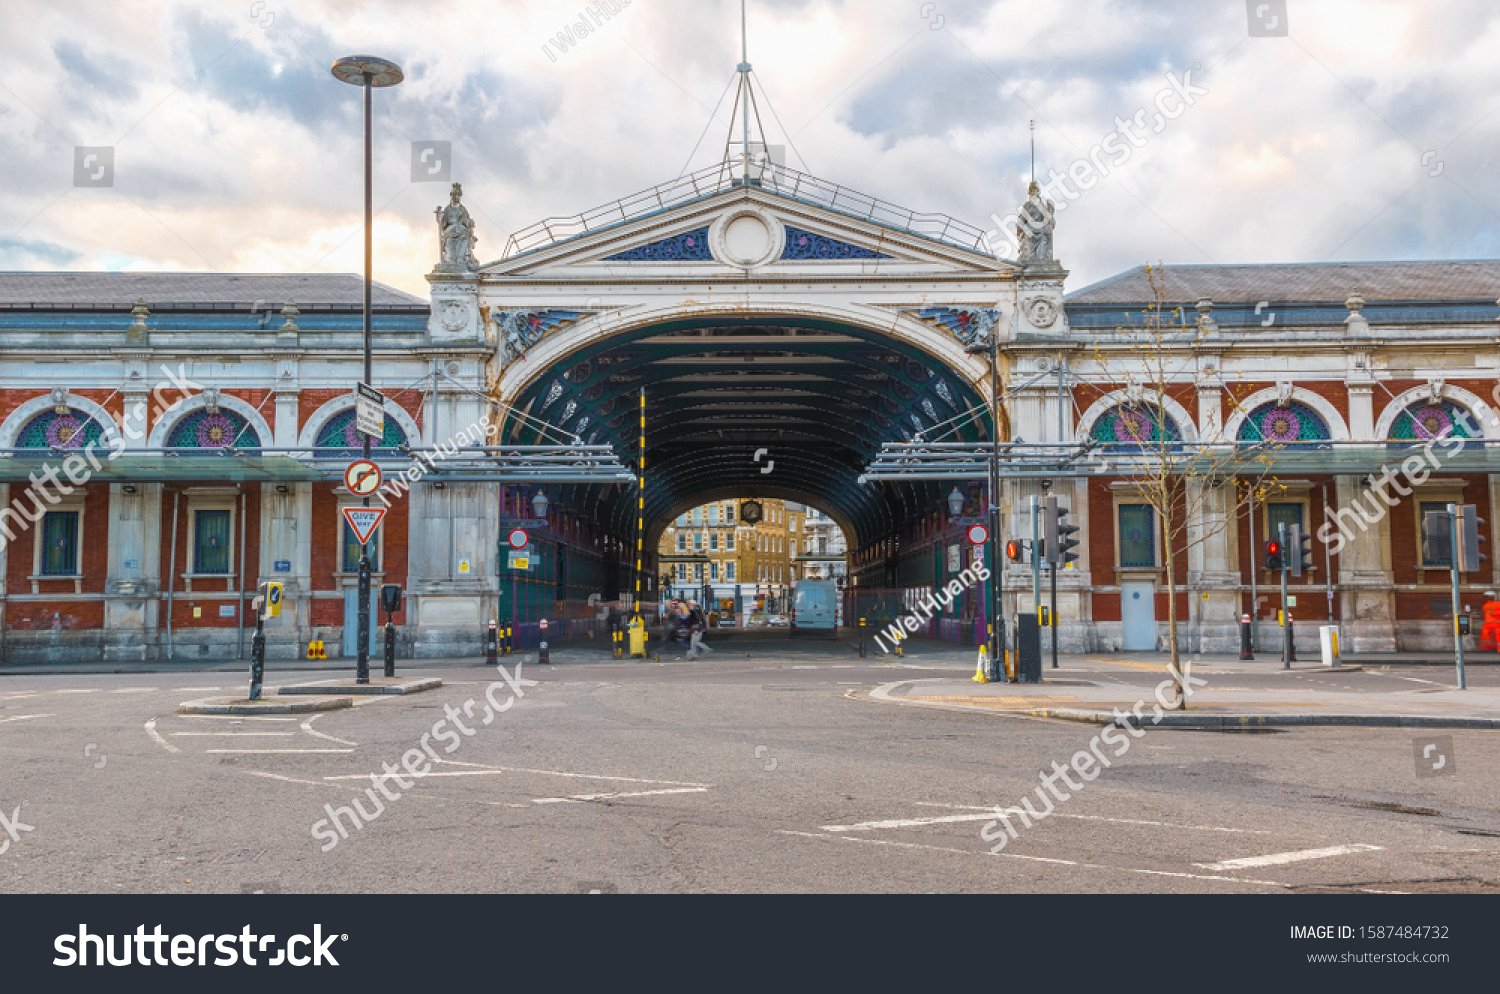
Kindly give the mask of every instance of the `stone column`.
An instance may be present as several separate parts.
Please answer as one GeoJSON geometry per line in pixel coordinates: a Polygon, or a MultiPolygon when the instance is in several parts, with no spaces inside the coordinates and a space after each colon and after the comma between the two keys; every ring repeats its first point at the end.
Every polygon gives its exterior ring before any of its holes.
{"type": "MultiPolygon", "coordinates": [[[[1340,625],[1343,642],[1351,652],[1392,652],[1397,650],[1394,582],[1390,556],[1389,515],[1381,514],[1378,523],[1361,527],[1355,522],[1364,520],[1345,514],[1342,519],[1344,544],[1339,554],[1339,586],[1343,596],[1340,625]]],[[[1337,509],[1352,508],[1359,499],[1368,509],[1371,496],[1366,494],[1362,476],[1344,474],[1337,477],[1337,509]]]]}
{"type": "MultiPolygon", "coordinates": [[[[162,580],[160,573],[162,483],[109,483],[110,494],[107,539],[109,549],[104,606],[103,659],[110,661],[143,661],[154,657],[161,615],[162,580]]],[[[118,427],[126,448],[122,462],[146,448],[151,418],[162,413],[152,410],[152,392],[162,378],[161,370],[151,370],[148,350],[119,353],[125,380],[122,390],[124,420],[118,427]]],[[[121,461],[106,465],[119,469],[121,461]]]]}
{"type": "MultiPolygon", "coordinates": [[[[285,584],[281,617],[266,621],[268,658],[300,658],[303,646],[311,636],[311,537],[315,526],[311,519],[312,484],[303,482],[261,483],[259,558],[262,576],[247,579],[247,583],[273,580],[285,584]]],[[[272,447],[291,448],[297,446],[300,429],[300,358],[295,354],[277,360],[272,447]]],[[[278,334],[295,347],[297,332],[291,316],[278,334]]],[[[328,522],[326,527],[336,529],[337,522],[328,522]]],[[[289,303],[282,313],[294,309],[289,303]]]]}

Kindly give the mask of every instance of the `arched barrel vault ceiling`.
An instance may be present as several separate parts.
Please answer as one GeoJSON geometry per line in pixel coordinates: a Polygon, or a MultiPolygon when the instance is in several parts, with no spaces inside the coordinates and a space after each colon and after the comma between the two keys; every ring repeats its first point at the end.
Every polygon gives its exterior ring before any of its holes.
{"type": "MultiPolygon", "coordinates": [[[[782,497],[823,507],[843,526],[856,548],[892,535],[941,501],[945,491],[938,483],[860,484],[857,478],[885,441],[908,441],[923,430],[929,440],[971,442],[988,440],[990,427],[980,396],[961,375],[913,346],[869,330],[840,323],[802,318],[714,317],[659,324],[590,343],[525,387],[515,399],[516,408],[543,422],[581,436],[589,444],[610,444],[633,469],[638,464],[639,392],[644,386],[647,400],[646,526],[656,536],[681,509],[726,496],[782,497]]],[[[635,532],[635,499],[628,487],[572,485],[555,489],[564,505],[606,524],[610,532],[624,537],[635,532]]],[[[514,418],[505,425],[505,441],[517,443],[557,442],[532,423],[514,418]]]]}

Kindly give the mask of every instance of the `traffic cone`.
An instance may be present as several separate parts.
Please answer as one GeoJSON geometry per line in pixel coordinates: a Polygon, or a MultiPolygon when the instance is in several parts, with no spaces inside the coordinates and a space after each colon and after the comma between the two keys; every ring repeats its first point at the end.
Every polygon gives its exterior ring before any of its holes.
{"type": "Polygon", "coordinates": [[[972,678],[972,682],[983,683],[989,683],[990,681],[987,674],[988,670],[987,647],[982,644],[979,648],[976,672],[972,678]]]}

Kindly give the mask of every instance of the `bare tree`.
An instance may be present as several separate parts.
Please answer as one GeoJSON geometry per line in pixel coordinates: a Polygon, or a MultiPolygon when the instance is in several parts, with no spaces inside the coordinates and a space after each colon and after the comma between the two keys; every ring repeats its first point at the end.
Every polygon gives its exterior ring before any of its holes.
{"type": "MultiPolygon", "coordinates": [[[[1287,489],[1271,476],[1279,444],[1270,442],[1237,443],[1210,426],[1209,437],[1193,442],[1182,437],[1168,413],[1174,390],[1193,393],[1196,378],[1204,373],[1197,365],[1207,339],[1216,329],[1207,313],[1194,324],[1172,322],[1172,311],[1167,306],[1165,270],[1159,265],[1144,268],[1152,298],[1135,326],[1116,328],[1116,338],[1095,341],[1095,357],[1102,382],[1124,385],[1126,400],[1116,422],[1116,441],[1103,443],[1099,451],[1116,476],[1130,482],[1135,495],[1153,509],[1162,531],[1168,599],[1169,669],[1174,682],[1177,709],[1186,708],[1180,664],[1177,564],[1190,550],[1221,533],[1242,515],[1252,514],[1255,505],[1287,489]]],[[[1223,386],[1233,409],[1243,410],[1232,386],[1223,386]]]]}

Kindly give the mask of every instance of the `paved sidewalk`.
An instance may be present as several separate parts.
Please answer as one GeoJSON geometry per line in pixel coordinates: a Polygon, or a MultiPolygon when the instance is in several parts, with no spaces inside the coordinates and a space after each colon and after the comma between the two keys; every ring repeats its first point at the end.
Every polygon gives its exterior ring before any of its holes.
{"type": "MultiPolygon", "coordinates": [[[[1185,657],[1192,676],[1207,683],[1195,685],[1186,711],[1168,711],[1157,724],[1206,728],[1326,725],[1443,728],[1500,728],[1500,684],[1488,670],[1480,685],[1457,691],[1451,671],[1422,670],[1421,677],[1397,675],[1385,668],[1348,666],[1336,669],[1301,662],[1286,670],[1278,659],[1242,661],[1235,656],[1185,657]]],[[[1119,723],[1119,714],[1140,711],[1149,723],[1156,713],[1156,688],[1167,678],[1166,657],[1153,654],[1062,656],[1058,670],[1045,665],[1042,684],[977,683],[963,676],[935,676],[936,664],[901,664],[897,667],[913,671],[911,678],[895,680],[867,693],[870,700],[912,706],[955,708],[1097,723],[1119,723]]],[[[1163,690],[1163,699],[1172,700],[1170,684],[1163,690]]]]}

